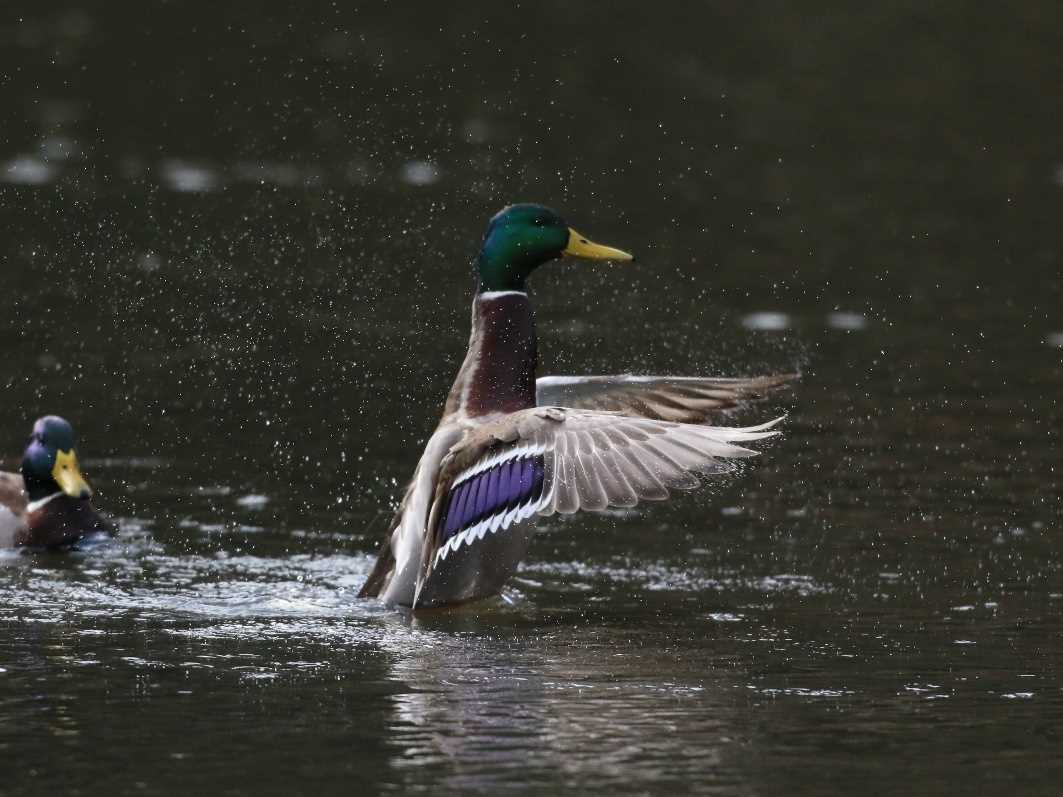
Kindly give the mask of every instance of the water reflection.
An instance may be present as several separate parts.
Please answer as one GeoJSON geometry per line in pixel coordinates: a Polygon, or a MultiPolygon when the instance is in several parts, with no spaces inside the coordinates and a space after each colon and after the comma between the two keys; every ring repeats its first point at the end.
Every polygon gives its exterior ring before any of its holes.
{"type": "MultiPolygon", "coordinates": [[[[664,679],[654,653],[625,650],[625,639],[610,629],[573,628],[567,624],[549,628],[528,628],[516,637],[496,630],[506,619],[494,617],[490,637],[467,631],[454,640],[455,621],[418,621],[419,626],[447,629],[449,641],[406,653],[393,665],[393,675],[413,690],[395,695],[396,717],[390,734],[401,752],[398,767],[428,768],[441,773],[444,788],[490,794],[514,788],[548,788],[560,778],[572,786],[585,785],[598,789],[637,788],[678,788],[696,781],[702,790],[714,782],[733,784],[736,778],[729,752],[741,732],[734,725],[734,690],[728,685],[734,674],[705,666],[664,679]]],[[[677,662],[670,660],[667,668],[674,674],[677,662]]]]}

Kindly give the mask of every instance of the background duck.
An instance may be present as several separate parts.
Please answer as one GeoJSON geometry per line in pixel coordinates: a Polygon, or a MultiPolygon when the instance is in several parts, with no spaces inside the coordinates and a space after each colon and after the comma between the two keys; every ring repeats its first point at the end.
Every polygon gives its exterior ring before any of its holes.
{"type": "Polygon", "coordinates": [[[743,429],[701,425],[715,413],[790,380],[790,375],[741,379],[611,376],[537,378],[537,337],[525,280],[538,266],[565,255],[597,260],[630,261],[634,258],[622,250],[596,244],[569,227],[556,212],[534,203],[506,207],[490,221],[477,260],[479,282],[472,308],[472,330],[467,353],[446,402],[441,421],[428,442],[361,595],[416,608],[458,603],[497,594],[524,557],[536,516],[637,505],[641,501],[667,499],[671,490],[691,489],[700,484],[697,476],[728,471],[727,461],[756,454],[740,444],[771,436],[775,421],[743,429]]]}
{"type": "Polygon", "coordinates": [[[21,463],[21,474],[0,472],[0,547],[25,546],[54,548],[72,545],[88,534],[111,531],[111,527],[97,512],[91,502],[92,491],[81,473],[76,452],[76,438],[71,424],[59,416],[45,416],[36,421],[21,463]]]}

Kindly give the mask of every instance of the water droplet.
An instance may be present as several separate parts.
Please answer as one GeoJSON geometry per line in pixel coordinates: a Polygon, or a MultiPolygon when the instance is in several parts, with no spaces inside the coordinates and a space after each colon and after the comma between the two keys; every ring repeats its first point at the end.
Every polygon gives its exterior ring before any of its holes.
{"type": "Polygon", "coordinates": [[[402,169],[401,178],[407,184],[418,186],[427,186],[438,182],[440,175],[438,168],[434,165],[426,161],[412,161],[405,164],[402,169]]]}
{"type": "Polygon", "coordinates": [[[175,159],[163,161],[160,167],[162,179],[166,186],[175,191],[198,193],[212,191],[217,185],[218,181],[217,177],[209,167],[175,159]]]}
{"type": "Polygon", "coordinates": [[[861,314],[852,312],[833,312],[827,315],[827,323],[830,328],[842,330],[857,330],[864,329],[867,324],[865,316],[861,314]]]}
{"type": "Polygon", "coordinates": [[[41,185],[49,183],[55,178],[57,171],[52,165],[39,158],[27,156],[19,156],[4,164],[0,169],[0,181],[10,184],[19,185],[41,185]]]}
{"type": "Polygon", "coordinates": [[[146,273],[154,273],[160,270],[163,266],[165,262],[159,255],[153,252],[143,252],[137,259],[137,267],[146,273]]]}
{"type": "Polygon", "coordinates": [[[237,499],[236,503],[240,506],[250,509],[260,509],[270,502],[269,496],[258,494],[248,494],[237,499]]]}
{"type": "Polygon", "coordinates": [[[745,316],[742,321],[742,325],[747,329],[761,331],[779,331],[788,329],[791,325],[789,314],[778,312],[757,312],[745,316]]]}

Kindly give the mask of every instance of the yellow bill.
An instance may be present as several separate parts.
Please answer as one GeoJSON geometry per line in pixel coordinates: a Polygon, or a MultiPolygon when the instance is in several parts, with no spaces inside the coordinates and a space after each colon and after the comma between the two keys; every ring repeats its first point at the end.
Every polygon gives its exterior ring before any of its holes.
{"type": "Polygon", "coordinates": [[[69,451],[58,451],[55,464],[52,470],[52,476],[65,494],[75,498],[86,498],[91,497],[92,491],[81,473],[77,460],[76,454],[73,449],[69,451]]]}
{"type": "Polygon", "coordinates": [[[619,249],[594,243],[570,227],[568,246],[563,250],[563,254],[587,259],[604,260],[611,260],[624,262],[633,261],[634,257],[629,253],[619,249]]]}

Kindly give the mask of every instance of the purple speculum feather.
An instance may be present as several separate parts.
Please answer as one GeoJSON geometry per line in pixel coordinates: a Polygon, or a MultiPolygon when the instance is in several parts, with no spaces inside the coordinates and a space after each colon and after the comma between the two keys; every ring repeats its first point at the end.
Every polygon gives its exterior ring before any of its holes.
{"type": "Polygon", "coordinates": [[[450,490],[446,499],[446,508],[440,525],[443,531],[441,542],[445,542],[459,532],[489,518],[541,497],[545,478],[545,467],[543,455],[506,460],[469,478],[450,490]]]}

